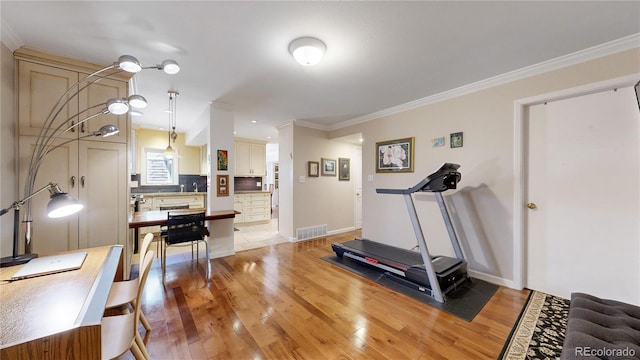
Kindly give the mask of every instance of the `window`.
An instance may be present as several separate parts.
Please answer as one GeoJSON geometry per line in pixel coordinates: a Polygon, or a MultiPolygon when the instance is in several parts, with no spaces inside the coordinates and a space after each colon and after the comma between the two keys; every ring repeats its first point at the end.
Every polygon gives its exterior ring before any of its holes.
{"type": "Polygon", "coordinates": [[[177,155],[170,159],[164,156],[164,150],[145,148],[143,152],[142,167],[142,185],[178,185],[178,159],[177,155]]]}

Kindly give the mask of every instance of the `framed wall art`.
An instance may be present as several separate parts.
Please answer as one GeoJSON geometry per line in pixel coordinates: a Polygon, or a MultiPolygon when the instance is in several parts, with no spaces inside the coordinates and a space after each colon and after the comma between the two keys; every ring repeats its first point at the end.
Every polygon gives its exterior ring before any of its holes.
{"type": "Polygon", "coordinates": [[[343,181],[349,181],[350,179],[350,159],[348,158],[339,158],[338,161],[338,180],[343,181]]]}
{"type": "Polygon", "coordinates": [[[463,146],[463,132],[457,132],[455,133],[451,133],[450,136],[450,148],[458,148],[463,146]]]}
{"type": "Polygon", "coordinates": [[[229,175],[217,175],[216,178],[216,182],[217,196],[220,197],[224,197],[229,196],[229,175]]]}
{"type": "Polygon", "coordinates": [[[228,170],[228,151],[226,150],[217,150],[217,170],[224,170],[224,171],[228,170]]]}
{"type": "Polygon", "coordinates": [[[335,159],[331,159],[321,158],[321,175],[324,176],[335,176],[336,174],[336,161],[335,159]]]}
{"type": "Polygon", "coordinates": [[[308,161],[308,176],[311,177],[318,177],[319,175],[319,162],[315,161],[308,161]]]}
{"type": "Polygon", "coordinates": [[[410,138],[406,138],[394,140],[379,142],[376,143],[376,173],[401,172],[414,172],[414,137],[410,138]]]}

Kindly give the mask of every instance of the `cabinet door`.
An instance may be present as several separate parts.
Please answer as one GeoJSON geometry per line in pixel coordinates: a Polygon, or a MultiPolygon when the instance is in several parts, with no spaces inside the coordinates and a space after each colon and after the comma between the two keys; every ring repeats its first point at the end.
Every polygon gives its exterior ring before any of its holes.
{"type": "Polygon", "coordinates": [[[128,227],[127,218],[128,203],[126,182],[127,178],[126,144],[89,141],[80,141],[79,142],[79,196],[85,207],[80,213],[79,224],[79,243],[81,248],[118,244],[125,245],[128,227]]]}
{"type": "Polygon", "coordinates": [[[266,146],[263,144],[251,144],[251,170],[252,168],[251,174],[254,176],[266,176],[266,146]]]}
{"type": "Polygon", "coordinates": [[[251,176],[251,143],[241,142],[235,142],[235,174],[238,176],[251,176]]]}
{"type": "MultiPolygon", "coordinates": [[[[18,75],[18,107],[19,131],[21,135],[31,135],[38,136],[40,129],[44,127],[46,120],[49,116],[52,109],[62,95],[78,81],[78,73],[71,71],[43,65],[24,61],[17,61],[18,75]]],[[[78,98],[74,96],[56,117],[56,126],[70,119],[77,122],[78,98]]],[[[67,132],[64,137],[72,138],[77,136],[77,132],[67,132]]],[[[72,122],[68,122],[69,127],[72,122]]]]}
{"type": "MultiPolygon", "coordinates": [[[[31,199],[32,229],[32,252],[41,254],[78,249],[78,219],[79,213],[67,217],[52,219],[47,216],[47,205],[49,201],[48,192],[44,192],[31,199]]],[[[55,149],[44,158],[35,181],[34,191],[41,188],[50,182],[58,184],[62,190],[78,200],[78,180],[72,180],[72,176],[77,176],[77,161],[78,153],[77,142],[72,142],[55,149]]],[[[25,198],[24,189],[30,158],[35,146],[36,137],[30,136],[20,136],[19,140],[20,188],[20,198],[25,198]]],[[[21,225],[20,243],[21,247],[24,241],[24,229],[21,225]]],[[[23,207],[20,222],[22,220],[27,207],[23,207]]]]}
{"type": "MultiPolygon", "coordinates": [[[[116,98],[127,98],[127,82],[110,79],[102,79],[81,92],[79,99],[79,107],[81,111],[97,105],[106,103],[109,99],[116,98]]],[[[78,131],[80,136],[88,134],[98,130],[105,125],[116,125],[120,130],[118,134],[106,138],[100,137],[91,137],[87,139],[98,141],[119,142],[125,143],[127,141],[128,127],[127,114],[121,115],[107,114],[109,115],[100,115],[85,122],[80,125],[78,131]]],[[[98,112],[105,108],[105,106],[99,106],[87,111],[83,111],[80,115],[79,120],[81,121],[98,112]]],[[[86,76],[84,73],[79,76],[86,76]]]]}

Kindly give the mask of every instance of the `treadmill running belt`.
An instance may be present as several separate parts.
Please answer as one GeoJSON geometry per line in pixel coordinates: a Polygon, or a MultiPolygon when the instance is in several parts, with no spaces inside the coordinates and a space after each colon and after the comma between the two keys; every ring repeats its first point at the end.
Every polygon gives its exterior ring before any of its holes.
{"type": "Polygon", "coordinates": [[[347,251],[352,251],[362,255],[370,257],[382,263],[405,270],[412,266],[419,266],[424,264],[421,254],[417,252],[403,249],[372,241],[365,239],[355,239],[353,240],[342,243],[342,247],[347,251]]]}

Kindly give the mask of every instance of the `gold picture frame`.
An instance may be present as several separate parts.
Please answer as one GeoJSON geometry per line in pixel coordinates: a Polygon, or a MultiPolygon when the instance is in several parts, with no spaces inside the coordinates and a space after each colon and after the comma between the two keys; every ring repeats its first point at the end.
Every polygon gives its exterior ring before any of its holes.
{"type": "Polygon", "coordinates": [[[216,178],[216,189],[217,197],[228,197],[229,195],[229,175],[217,175],[216,178]]]}
{"type": "Polygon", "coordinates": [[[414,144],[415,140],[414,136],[409,138],[405,138],[380,142],[376,142],[376,173],[382,173],[405,172],[414,172],[414,144]]]}

